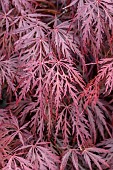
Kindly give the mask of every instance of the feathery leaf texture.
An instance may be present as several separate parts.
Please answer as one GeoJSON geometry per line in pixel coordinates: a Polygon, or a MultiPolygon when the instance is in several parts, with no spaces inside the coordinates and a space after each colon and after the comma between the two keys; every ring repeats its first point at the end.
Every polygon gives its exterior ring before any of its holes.
{"type": "Polygon", "coordinates": [[[7,170],[96,170],[113,170],[113,104],[113,1],[111,0],[20,0],[0,0],[0,169],[7,170]]]}

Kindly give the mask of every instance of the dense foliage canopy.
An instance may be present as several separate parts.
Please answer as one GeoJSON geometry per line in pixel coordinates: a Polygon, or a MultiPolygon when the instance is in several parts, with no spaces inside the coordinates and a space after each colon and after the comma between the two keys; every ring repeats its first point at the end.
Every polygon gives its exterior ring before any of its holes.
{"type": "Polygon", "coordinates": [[[113,0],[0,0],[0,169],[5,170],[113,170],[113,79],[113,0]]]}

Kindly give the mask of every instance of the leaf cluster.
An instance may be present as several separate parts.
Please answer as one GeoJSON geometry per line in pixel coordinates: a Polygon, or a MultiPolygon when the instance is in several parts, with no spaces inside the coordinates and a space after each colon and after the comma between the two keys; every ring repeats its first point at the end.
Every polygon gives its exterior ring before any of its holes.
{"type": "Polygon", "coordinates": [[[0,3],[0,169],[5,170],[98,170],[113,170],[113,109],[112,105],[113,101],[113,1],[111,0],[20,0],[1,0],[0,3]]]}

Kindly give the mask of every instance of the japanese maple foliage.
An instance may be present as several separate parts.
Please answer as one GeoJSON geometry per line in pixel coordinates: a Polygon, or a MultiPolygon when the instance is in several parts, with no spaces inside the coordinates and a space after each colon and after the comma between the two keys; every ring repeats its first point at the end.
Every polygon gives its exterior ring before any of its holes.
{"type": "Polygon", "coordinates": [[[20,0],[0,0],[0,169],[7,170],[98,170],[112,170],[113,168],[113,102],[113,0],[20,0]]]}

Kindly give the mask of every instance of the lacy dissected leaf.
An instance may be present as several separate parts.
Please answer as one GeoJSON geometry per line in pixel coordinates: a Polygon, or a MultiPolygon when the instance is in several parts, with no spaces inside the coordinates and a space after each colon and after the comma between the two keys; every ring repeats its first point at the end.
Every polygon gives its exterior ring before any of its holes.
{"type": "Polygon", "coordinates": [[[2,93],[2,87],[6,82],[9,88],[9,90],[12,90],[15,94],[16,96],[15,89],[15,84],[14,84],[15,82],[16,74],[17,60],[14,58],[13,57],[9,59],[5,59],[5,56],[2,56],[0,59],[0,99],[2,96],[1,97],[2,93]]]}
{"type": "Polygon", "coordinates": [[[27,149],[28,151],[27,156],[27,160],[29,160],[32,164],[34,169],[45,170],[58,170],[58,166],[57,166],[59,163],[59,157],[56,155],[52,153],[51,149],[47,147],[47,143],[45,142],[38,142],[38,141],[33,145],[34,144],[30,145],[27,145],[20,148],[19,147],[19,151],[21,149],[27,149]]]}
{"type": "Polygon", "coordinates": [[[46,114],[44,108],[42,108],[44,105],[41,106],[41,102],[39,108],[37,105],[39,103],[36,103],[36,106],[37,107],[30,112],[34,112],[35,113],[33,117],[32,115],[31,121],[31,125],[30,126],[32,130],[33,133],[37,133],[39,137],[40,140],[42,140],[44,136],[44,129],[45,115],[46,114]]]}
{"type": "Polygon", "coordinates": [[[104,58],[106,59],[102,59],[99,63],[101,66],[100,70],[99,71],[98,76],[101,81],[104,80],[105,84],[105,91],[104,89],[105,93],[106,93],[110,94],[113,88],[113,79],[112,81],[113,73],[113,58],[104,58]]]}
{"type": "Polygon", "coordinates": [[[76,169],[74,170],[79,170],[79,165],[78,158],[79,154],[80,154],[78,150],[74,149],[71,149],[67,151],[64,155],[61,162],[60,169],[61,170],[65,170],[67,166],[69,159],[71,158],[72,163],[74,168],[76,169]]]}
{"type": "Polygon", "coordinates": [[[60,112],[59,114],[57,123],[56,128],[55,138],[57,138],[59,132],[60,130],[60,134],[62,130],[62,132],[64,145],[68,144],[69,142],[69,136],[71,132],[70,131],[71,126],[69,121],[67,121],[71,118],[68,118],[68,114],[70,116],[71,111],[71,107],[73,106],[69,105],[70,106],[66,105],[62,106],[64,105],[61,106],[64,107],[62,110],[61,114],[60,112]]]}
{"type": "MultiPolygon", "coordinates": [[[[98,144],[98,147],[104,148],[108,150],[109,151],[107,155],[105,153],[105,157],[104,155],[106,161],[107,161],[110,166],[110,168],[108,169],[112,170],[113,166],[113,160],[112,162],[113,158],[113,138],[108,138],[110,139],[105,140],[98,144]]],[[[103,168],[104,170],[104,167],[103,168]]]]}
{"type": "Polygon", "coordinates": [[[13,21],[12,17],[13,18],[11,15],[11,14],[13,10],[14,9],[12,9],[7,12],[5,11],[5,7],[3,6],[3,2],[2,4],[3,12],[0,12],[0,21],[1,19],[0,27],[6,27],[6,32],[8,33],[9,32],[9,28],[11,23],[13,21]]]}
{"type": "MultiPolygon", "coordinates": [[[[95,143],[98,137],[98,135],[97,131],[99,131],[99,133],[102,137],[104,140],[105,138],[106,131],[111,137],[111,134],[109,126],[106,122],[106,121],[108,118],[110,122],[111,120],[110,115],[109,117],[110,111],[107,109],[106,109],[104,102],[102,100],[98,100],[96,104],[87,105],[87,109],[86,107],[82,102],[84,101],[81,101],[80,106],[81,110],[82,108],[83,110],[84,115],[87,115],[88,120],[87,124],[88,124],[89,133],[91,134],[93,141],[94,139],[94,143],[95,143]]],[[[107,105],[109,108],[109,104],[106,103],[106,107],[107,105]]]]}
{"type": "Polygon", "coordinates": [[[98,52],[102,44],[103,40],[103,35],[104,33],[107,34],[106,29],[106,24],[108,25],[109,29],[112,29],[113,19],[113,4],[112,0],[106,1],[107,0],[103,0],[97,1],[99,0],[92,0],[94,1],[89,0],[81,1],[83,0],[77,1],[79,0],[73,0],[66,8],[70,7],[74,5],[77,5],[78,7],[77,14],[77,18],[75,18],[75,20],[78,19],[79,23],[81,21],[83,22],[78,25],[80,30],[81,27],[82,31],[82,38],[84,46],[85,48],[87,43],[89,46],[90,41],[92,41],[94,45],[93,47],[98,52]]]}
{"type": "Polygon", "coordinates": [[[22,54],[21,60],[23,61],[27,61],[32,58],[37,59],[39,56],[48,54],[49,50],[49,43],[48,45],[47,40],[46,33],[49,27],[43,22],[39,20],[39,15],[37,14],[26,14],[26,12],[23,16],[17,17],[16,22],[18,21],[19,23],[19,28],[16,30],[12,31],[12,34],[16,34],[19,33],[20,35],[20,37],[18,41],[16,41],[15,45],[15,49],[17,52],[20,48],[22,51],[23,56],[22,54]],[[23,49],[24,49],[24,53],[23,54],[23,49]]]}
{"type": "Polygon", "coordinates": [[[87,140],[91,139],[89,138],[91,137],[89,132],[88,132],[90,127],[89,124],[88,120],[86,118],[84,113],[79,111],[75,106],[71,104],[70,105],[66,105],[66,104],[61,106],[62,110],[60,114],[59,112],[58,121],[57,121],[55,137],[56,139],[59,133],[60,130],[60,134],[62,131],[64,145],[69,144],[69,140],[71,135],[75,135],[77,140],[78,147],[81,149],[82,145],[83,147],[86,142],[87,144],[87,140]]]}
{"type": "Polygon", "coordinates": [[[52,95],[55,96],[55,102],[57,110],[60,105],[60,101],[62,100],[62,97],[64,97],[69,94],[75,103],[76,105],[77,103],[77,93],[79,92],[77,88],[75,87],[79,86],[82,90],[84,87],[84,82],[79,72],[79,71],[76,70],[72,62],[71,64],[67,59],[62,59],[58,60],[54,58],[53,58],[50,63],[51,63],[51,68],[47,70],[49,71],[47,73],[46,71],[45,81],[45,85],[46,89],[51,88],[52,88],[52,95]]]}
{"type": "Polygon", "coordinates": [[[106,115],[110,115],[109,114],[104,106],[103,102],[102,104],[101,101],[98,101],[97,105],[94,107],[94,111],[96,116],[96,124],[100,132],[100,133],[104,139],[104,132],[105,134],[104,129],[104,127],[110,136],[111,136],[111,135],[110,131],[108,127],[105,118],[106,120],[106,115]]]}
{"type": "Polygon", "coordinates": [[[52,35],[52,41],[55,45],[57,49],[58,54],[60,54],[60,49],[62,52],[64,57],[68,58],[68,60],[72,58],[71,52],[75,53],[76,54],[80,57],[81,61],[85,62],[84,61],[84,58],[80,51],[79,50],[77,43],[76,37],[74,40],[72,33],[71,35],[70,31],[68,31],[70,28],[70,23],[67,21],[64,22],[58,25],[57,23],[57,19],[55,19],[54,30],[53,28],[52,35]]]}
{"type": "Polygon", "coordinates": [[[93,170],[92,165],[91,161],[92,162],[94,162],[94,164],[99,168],[97,169],[102,170],[101,164],[107,167],[108,169],[109,167],[109,166],[106,161],[101,157],[103,156],[98,155],[102,153],[107,153],[107,151],[106,150],[99,148],[93,147],[91,148],[85,148],[85,149],[82,154],[83,154],[84,158],[90,169],[91,170],[93,170]]]}
{"type": "MultiPolygon", "coordinates": [[[[23,67],[24,74],[25,75],[20,77],[21,79],[20,83],[19,84],[19,88],[23,88],[22,89],[20,92],[20,96],[19,100],[22,100],[20,99],[25,98],[25,96],[29,90],[33,90],[37,85],[37,88],[35,96],[38,95],[40,95],[42,94],[44,81],[44,77],[45,73],[48,69],[47,62],[48,64],[48,61],[41,59],[43,60],[33,61],[29,62],[28,64],[23,67]]],[[[39,97],[39,101],[40,99],[41,96],[39,97]]]]}
{"type": "Polygon", "coordinates": [[[32,170],[33,168],[32,163],[31,165],[30,161],[27,160],[22,157],[19,156],[15,154],[16,155],[10,156],[10,157],[7,164],[3,169],[4,170],[15,170],[13,169],[18,170],[16,169],[21,170],[23,170],[21,169],[26,170],[32,170]]]}
{"type": "Polygon", "coordinates": [[[81,149],[81,145],[82,147],[86,142],[87,144],[87,140],[90,139],[90,133],[88,133],[89,129],[89,123],[85,117],[86,116],[82,113],[80,113],[76,115],[76,119],[75,124],[76,130],[77,142],[80,149],[81,149]]]}
{"type": "Polygon", "coordinates": [[[9,122],[2,123],[1,126],[1,134],[0,132],[1,139],[0,143],[4,146],[7,146],[8,145],[18,136],[19,139],[22,144],[24,145],[24,144],[31,135],[30,134],[25,128],[28,126],[29,122],[20,127],[19,128],[19,123],[16,117],[11,114],[11,117],[9,117],[9,122]]]}

